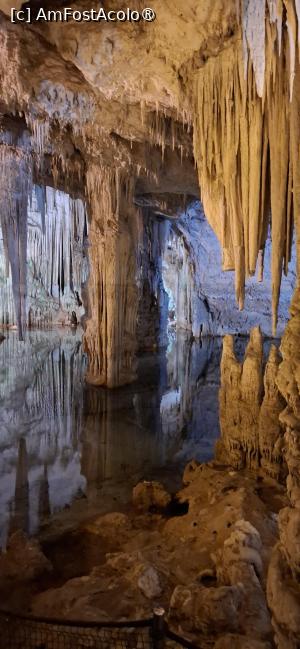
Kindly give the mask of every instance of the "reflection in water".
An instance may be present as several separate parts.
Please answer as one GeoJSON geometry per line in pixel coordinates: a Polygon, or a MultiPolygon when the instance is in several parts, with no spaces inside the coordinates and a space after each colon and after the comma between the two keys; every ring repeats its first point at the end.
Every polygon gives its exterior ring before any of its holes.
{"type": "Polygon", "coordinates": [[[8,534],[20,527],[31,534],[37,531],[41,520],[68,505],[76,498],[98,492],[108,483],[131,486],[138,479],[148,477],[153,469],[158,471],[171,462],[180,462],[195,456],[204,460],[212,456],[214,442],[219,433],[217,399],[219,377],[220,341],[207,340],[202,343],[179,337],[170,342],[167,352],[142,356],[139,360],[139,374],[137,383],[111,391],[84,385],[85,358],[81,350],[81,331],[66,331],[28,332],[25,345],[18,342],[15,332],[10,332],[0,346],[0,545],[4,544],[8,534]]]}

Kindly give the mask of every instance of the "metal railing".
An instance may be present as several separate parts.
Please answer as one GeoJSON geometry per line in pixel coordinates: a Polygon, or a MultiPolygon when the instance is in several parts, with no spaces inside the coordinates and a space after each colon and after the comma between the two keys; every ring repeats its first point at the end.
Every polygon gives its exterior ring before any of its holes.
{"type": "Polygon", "coordinates": [[[165,646],[171,646],[175,648],[178,645],[187,649],[201,649],[200,645],[196,645],[181,637],[170,630],[166,622],[164,609],[158,608],[153,611],[153,618],[141,620],[118,622],[90,622],[67,620],[20,615],[0,610],[0,649],[161,649],[165,646]]]}

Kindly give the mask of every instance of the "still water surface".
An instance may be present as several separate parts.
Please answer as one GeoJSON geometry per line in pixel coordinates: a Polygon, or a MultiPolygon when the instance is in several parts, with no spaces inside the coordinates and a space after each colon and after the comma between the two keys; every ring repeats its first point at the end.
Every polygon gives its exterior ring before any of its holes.
{"type": "Polygon", "coordinates": [[[86,362],[81,345],[82,330],[28,331],[25,343],[20,343],[15,332],[9,332],[0,346],[0,545],[4,547],[8,534],[20,528],[31,534],[38,532],[41,521],[59,511],[70,506],[75,500],[102,493],[105,485],[130,487],[139,480],[159,476],[159,471],[171,464],[180,466],[193,456],[204,461],[212,457],[214,443],[219,434],[218,411],[219,366],[221,350],[221,339],[213,339],[196,342],[183,336],[173,337],[166,351],[140,356],[138,363],[138,380],[132,385],[111,391],[84,385],[86,362]]]}

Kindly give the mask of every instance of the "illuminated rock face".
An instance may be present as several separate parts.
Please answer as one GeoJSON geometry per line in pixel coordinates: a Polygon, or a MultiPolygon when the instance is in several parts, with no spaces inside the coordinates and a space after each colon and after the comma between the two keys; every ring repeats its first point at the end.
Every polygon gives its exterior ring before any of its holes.
{"type": "MultiPolygon", "coordinates": [[[[221,271],[221,248],[218,240],[205,217],[201,204],[197,201],[190,203],[185,211],[179,215],[173,224],[169,222],[167,242],[164,246],[163,259],[163,278],[170,296],[171,307],[174,311],[173,317],[178,329],[188,330],[196,337],[208,335],[222,335],[232,333],[248,335],[252,327],[259,325],[263,334],[269,336],[272,332],[271,277],[271,241],[269,236],[266,242],[264,261],[264,276],[261,282],[255,276],[246,280],[244,309],[240,311],[234,297],[234,273],[221,271]]],[[[296,264],[295,245],[292,249],[292,258],[287,276],[283,276],[278,314],[277,334],[282,335],[289,317],[289,307],[296,281],[296,264]]]]}
{"type": "MultiPolygon", "coordinates": [[[[78,322],[84,313],[81,293],[88,276],[88,262],[85,245],[87,228],[84,204],[80,199],[73,200],[66,194],[60,191],[56,191],[50,187],[46,188],[35,186],[28,200],[27,213],[26,251],[27,273],[27,291],[25,307],[25,322],[28,327],[50,327],[56,324],[65,324],[70,322],[71,314],[75,311],[78,322]]],[[[5,254],[5,237],[0,242],[0,256],[1,272],[0,293],[1,297],[0,308],[0,321],[3,326],[10,326],[18,324],[16,313],[16,303],[14,299],[14,277],[5,254]]],[[[24,267],[22,273],[26,275],[24,267]]]]}
{"type": "Polygon", "coordinates": [[[285,463],[283,459],[283,430],[278,417],[284,408],[285,402],[279,391],[276,383],[281,357],[275,345],[271,345],[268,359],[264,369],[263,344],[260,329],[256,328],[251,331],[249,344],[246,349],[244,361],[240,363],[237,359],[234,352],[233,337],[225,336],[223,343],[223,352],[221,364],[221,386],[219,395],[220,411],[221,438],[218,443],[217,454],[221,458],[227,457],[234,466],[239,469],[246,467],[257,469],[261,466],[265,472],[278,480],[284,478],[286,471],[285,463]]]}
{"type": "Polygon", "coordinates": [[[286,483],[290,505],[279,512],[279,543],[275,546],[271,559],[268,576],[268,603],[273,615],[272,619],[276,640],[280,649],[292,649],[297,646],[300,629],[299,568],[299,540],[300,536],[299,517],[299,491],[300,487],[299,460],[300,401],[299,394],[299,374],[300,362],[299,351],[300,329],[299,306],[299,295],[296,290],[291,310],[292,316],[288,324],[281,343],[281,352],[283,360],[279,367],[276,381],[278,388],[284,399],[286,407],[280,413],[279,420],[284,433],[284,451],[288,474],[286,483]]]}

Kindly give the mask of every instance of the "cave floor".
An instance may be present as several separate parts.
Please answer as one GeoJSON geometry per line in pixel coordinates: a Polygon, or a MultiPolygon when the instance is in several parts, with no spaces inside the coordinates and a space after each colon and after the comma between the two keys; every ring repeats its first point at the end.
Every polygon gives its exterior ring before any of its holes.
{"type": "MultiPolygon", "coordinates": [[[[118,390],[110,391],[84,385],[85,358],[81,350],[81,330],[57,330],[50,332],[28,332],[25,346],[18,343],[15,332],[9,332],[1,346],[0,403],[1,462],[0,466],[1,522],[2,545],[9,539],[6,553],[0,554],[0,596],[10,609],[44,616],[86,620],[129,619],[148,617],[156,604],[164,605],[173,629],[206,647],[228,647],[214,642],[236,640],[234,647],[268,649],[273,646],[270,618],[266,603],[266,574],[272,549],[278,538],[277,513],[287,502],[284,487],[259,472],[238,471],[213,461],[213,447],[218,434],[218,398],[221,339],[196,341],[180,335],[172,339],[167,350],[138,357],[138,382],[118,390]],[[172,510],[132,501],[132,488],[140,481],[159,480],[176,501],[172,510]],[[251,636],[252,645],[245,643],[251,636]]],[[[247,341],[239,339],[237,354],[242,356],[247,341]]],[[[271,341],[265,340],[266,352],[271,341]]]]}
{"type": "Polygon", "coordinates": [[[105,514],[94,514],[69,528],[52,529],[40,535],[40,545],[17,533],[13,536],[7,552],[0,557],[1,595],[12,610],[55,618],[92,621],[148,618],[157,603],[165,608],[171,628],[197,643],[201,637],[201,647],[212,647],[220,639],[235,639],[237,647],[248,647],[246,640],[252,638],[249,647],[266,649],[272,646],[272,632],[265,597],[266,577],[271,551],[278,539],[277,513],[287,503],[285,489],[269,478],[246,471],[236,471],[213,461],[203,464],[192,461],[184,470],[182,487],[177,493],[177,503],[185,503],[185,511],[150,511],[143,501],[132,501],[105,514]]]}

